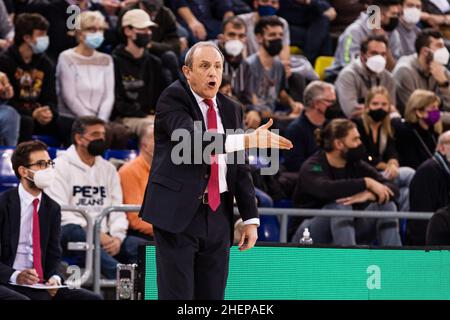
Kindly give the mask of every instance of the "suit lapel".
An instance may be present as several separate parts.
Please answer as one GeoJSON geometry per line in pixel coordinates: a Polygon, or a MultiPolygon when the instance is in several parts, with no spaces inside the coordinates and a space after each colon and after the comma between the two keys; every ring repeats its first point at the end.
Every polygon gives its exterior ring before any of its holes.
{"type": "Polygon", "coordinates": [[[204,120],[202,112],[193,94],[192,93],[188,83],[184,80],[179,80],[181,84],[187,93],[189,98],[189,101],[195,115],[196,115],[196,119],[193,120],[196,121],[202,121],[202,130],[205,131],[207,130],[206,124],[204,120]]]}
{"type": "Polygon", "coordinates": [[[40,234],[41,254],[43,259],[45,251],[44,249],[46,246],[46,240],[48,233],[49,221],[48,213],[50,212],[48,206],[49,206],[49,202],[46,197],[44,193],[42,193],[41,202],[38,213],[39,218],[40,234]]]}
{"type": "Polygon", "coordinates": [[[233,109],[231,108],[227,108],[221,101],[219,94],[218,94],[216,99],[219,112],[221,118],[225,133],[227,129],[235,129],[233,125],[233,119],[231,114],[229,113],[233,111],[233,109]]]}
{"type": "Polygon", "coordinates": [[[18,192],[18,188],[11,193],[9,204],[9,209],[8,211],[10,224],[11,236],[11,241],[12,257],[15,257],[17,250],[20,232],[21,216],[21,211],[20,200],[18,192]]]}

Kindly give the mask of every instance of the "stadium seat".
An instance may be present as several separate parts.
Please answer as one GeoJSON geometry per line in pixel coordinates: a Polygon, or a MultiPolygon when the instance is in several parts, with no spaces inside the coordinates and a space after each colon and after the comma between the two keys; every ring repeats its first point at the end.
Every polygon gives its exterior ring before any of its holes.
{"type": "Polygon", "coordinates": [[[334,61],[334,57],[332,56],[321,56],[317,58],[315,64],[315,71],[319,76],[320,80],[324,80],[325,78],[325,69],[332,65],[334,61]]]}
{"type": "Polygon", "coordinates": [[[33,135],[32,138],[34,140],[39,140],[43,142],[49,146],[50,147],[59,147],[61,146],[61,142],[54,138],[54,137],[46,135],[33,135]]]}
{"type": "Polygon", "coordinates": [[[273,242],[279,242],[280,240],[280,225],[277,216],[269,216],[261,215],[260,218],[260,226],[258,229],[258,241],[273,242]]]}
{"type": "Polygon", "coordinates": [[[137,150],[120,150],[108,149],[105,153],[104,158],[107,160],[113,159],[120,160],[128,161],[133,159],[136,158],[137,154],[138,154],[137,150]]]}
{"type": "Polygon", "coordinates": [[[282,199],[274,201],[274,207],[277,208],[293,208],[293,203],[291,199],[282,199]]]}
{"type": "Polygon", "coordinates": [[[14,148],[2,148],[0,151],[0,193],[14,187],[18,186],[19,181],[16,176],[12,168],[11,159],[12,153],[14,152],[14,148]]]}

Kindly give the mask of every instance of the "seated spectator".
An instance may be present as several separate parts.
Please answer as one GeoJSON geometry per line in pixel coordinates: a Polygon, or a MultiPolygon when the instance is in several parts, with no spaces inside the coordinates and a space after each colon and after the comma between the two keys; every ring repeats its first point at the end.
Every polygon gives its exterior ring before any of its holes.
{"type": "MultiPolygon", "coordinates": [[[[441,98],[442,102],[441,111],[450,112],[450,73],[445,67],[449,60],[449,52],[445,46],[441,32],[429,29],[424,29],[418,36],[416,40],[416,54],[403,57],[399,60],[396,67],[393,72],[393,75],[396,87],[397,101],[397,107],[402,114],[407,102],[413,92],[418,89],[428,90],[436,93],[441,98]]],[[[450,113],[445,118],[449,118],[448,122],[450,123],[450,113]]]]}
{"type": "MultiPolygon", "coordinates": [[[[246,26],[243,20],[237,16],[233,16],[224,21],[222,28],[222,31],[218,36],[217,44],[224,56],[224,62],[223,75],[230,77],[231,84],[233,95],[244,105],[251,103],[252,95],[249,87],[247,83],[250,76],[250,72],[248,64],[245,59],[247,54],[247,39],[246,26]]],[[[256,119],[249,122],[255,123],[252,128],[258,127],[261,121],[258,114],[256,112],[255,115],[256,119]]],[[[252,117],[251,113],[248,117],[252,117]]]]}
{"type": "Polygon", "coordinates": [[[100,296],[83,289],[62,288],[57,289],[37,290],[25,286],[40,284],[50,285],[62,285],[62,276],[59,272],[61,261],[61,251],[59,243],[59,239],[61,228],[61,207],[42,190],[52,184],[54,175],[53,162],[50,158],[45,144],[39,141],[31,141],[19,144],[13,154],[11,160],[13,169],[20,182],[19,186],[0,194],[0,300],[100,300],[100,296]]]}
{"type": "Polygon", "coordinates": [[[329,34],[330,24],[336,17],[336,11],[327,0],[285,0],[280,2],[279,16],[284,18],[289,23],[290,37],[291,44],[300,47],[308,60],[313,64],[318,56],[324,55],[328,56],[332,54],[331,49],[331,40],[329,34]]]}
{"type": "Polygon", "coordinates": [[[215,39],[220,32],[222,21],[229,17],[234,15],[232,1],[230,0],[169,0],[172,11],[176,13],[179,23],[189,31],[189,41],[191,45],[199,41],[209,39],[215,39]]]}
{"type": "Polygon", "coordinates": [[[399,35],[401,47],[401,56],[410,55],[416,53],[415,42],[419,33],[420,33],[420,29],[417,25],[420,21],[422,14],[422,0],[402,0],[402,13],[399,20],[399,24],[396,30],[399,35]]]}
{"type": "Polygon", "coordinates": [[[152,33],[150,27],[154,24],[146,12],[140,9],[133,9],[126,12],[122,19],[122,27],[123,33],[126,38],[126,44],[118,46],[113,53],[115,72],[115,103],[113,115],[117,122],[121,123],[126,126],[131,134],[139,136],[143,129],[154,122],[154,118],[156,103],[165,85],[163,78],[161,62],[159,58],[149,53],[146,47],[150,42],[152,33]]]}
{"type": "MultiPolygon", "coordinates": [[[[279,0],[254,0],[253,5],[254,11],[250,13],[239,15],[239,17],[246,23],[247,37],[247,52],[248,56],[252,55],[258,52],[260,45],[257,39],[256,26],[262,17],[269,16],[275,16],[280,6],[279,0]]],[[[290,57],[290,35],[288,22],[283,17],[277,17],[282,24],[283,31],[282,44],[282,48],[279,54],[282,61],[289,61],[290,57]]]]}
{"type": "MultiPolygon", "coordinates": [[[[178,79],[180,74],[179,69],[179,61],[178,57],[181,52],[181,47],[180,38],[177,32],[177,23],[176,18],[172,11],[167,7],[164,4],[163,0],[137,0],[136,3],[126,7],[126,10],[137,9],[141,9],[147,12],[152,20],[155,24],[151,28],[152,33],[151,40],[148,46],[147,45],[149,52],[157,56],[162,60],[163,66],[163,71],[165,75],[166,82],[169,84],[178,79]]],[[[119,20],[119,28],[121,28],[122,24],[119,20]]]]}
{"type": "MultiPolygon", "coordinates": [[[[103,32],[105,28],[105,21],[103,15],[96,11],[85,11],[76,17],[81,29],[76,31],[78,44],[75,48],[69,49],[60,54],[56,70],[57,86],[62,127],[64,131],[65,145],[69,145],[70,130],[75,119],[84,116],[95,116],[108,123],[111,115],[114,103],[114,67],[112,57],[96,50],[104,40],[103,32]]],[[[121,142],[117,143],[112,147],[119,149],[125,149],[127,142],[127,137],[121,137],[121,142]]],[[[125,129],[118,126],[112,127],[114,137],[120,136],[125,129]]]]}
{"type": "Polygon", "coordinates": [[[354,60],[341,71],[335,83],[338,98],[340,106],[344,114],[349,118],[357,119],[361,117],[364,112],[365,98],[372,87],[377,86],[384,86],[389,90],[390,96],[395,97],[395,84],[391,73],[386,68],[386,61],[388,49],[388,44],[387,39],[383,36],[375,35],[371,35],[361,43],[361,54],[359,58],[354,60]]]}
{"type": "Polygon", "coordinates": [[[434,30],[441,29],[446,29],[450,24],[450,3],[445,0],[423,0],[423,11],[422,19],[427,24],[424,26],[436,29],[434,30]]]}
{"type": "Polygon", "coordinates": [[[0,72],[0,146],[16,146],[18,141],[19,132],[20,124],[20,116],[16,110],[12,107],[7,104],[7,101],[13,97],[14,95],[13,87],[11,85],[5,73],[0,72]]]}
{"type": "Polygon", "coordinates": [[[320,81],[313,81],[306,88],[304,94],[305,109],[301,116],[293,121],[286,130],[286,138],[293,142],[294,147],[290,150],[285,152],[285,160],[284,164],[287,170],[291,172],[298,172],[303,163],[319,149],[315,139],[315,130],[322,127],[326,120],[326,116],[328,108],[334,105],[336,101],[336,94],[333,85],[320,81]]]}
{"type": "Polygon", "coordinates": [[[450,246],[450,206],[445,207],[440,209],[430,218],[426,232],[426,246],[450,246]]]}
{"type": "Polygon", "coordinates": [[[0,1],[0,52],[2,52],[9,48],[9,47],[12,43],[13,37],[13,27],[9,18],[7,9],[3,1],[0,1]]]}
{"type": "MultiPolygon", "coordinates": [[[[393,200],[398,194],[398,189],[394,184],[385,179],[372,167],[362,160],[364,150],[356,125],[347,119],[334,119],[320,133],[318,141],[321,150],[308,159],[300,169],[300,177],[294,199],[298,206],[304,208],[319,208],[337,210],[397,211],[393,200]]],[[[316,243],[332,243],[336,245],[350,246],[363,243],[370,244],[376,239],[381,246],[401,246],[401,242],[398,227],[398,220],[393,218],[380,218],[376,219],[366,218],[340,217],[316,217],[304,221],[294,237],[297,242],[305,227],[310,228],[311,235],[316,243]]]]}
{"type": "Polygon", "coordinates": [[[339,35],[352,23],[357,19],[361,12],[365,10],[367,6],[367,3],[371,0],[329,0],[331,6],[335,9],[337,14],[336,19],[333,20],[330,27],[330,31],[332,35],[339,35]]]}
{"type": "MultiPolygon", "coordinates": [[[[433,157],[424,162],[417,170],[416,174],[411,183],[410,188],[410,207],[411,211],[422,212],[436,212],[449,204],[450,184],[450,167],[449,163],[450,155],[450,131],[446,131],[440,135],[438,140],[437,149],[433,157]]],[[[407,224],[407,229],[406,240],[408,245],[424,245],[427,225],[429,221],[423,220],[416,220],[410,219],[407,224]]],[[[441,221],[438,214],[430,220],[430,225],[436,226],[437,221],[441,221]]]]}
{"type": "Polygon", "coordinates": [[[20,114],[21,118],[20,133],[19,141],[31,140],[33,134],[50,135],[58,139],[59,137],[59,132],[57,116],[57,107],[55,89],[54,70],[54,66],[44,52],[46,51],[49,42],[47,34],[48,24],[47,20],[38,14],[29,14],[25,13],[18,16],[15,22],[15,31],[14,44],[4,54],[0,56],[0,70],[6,74],[14,89],[14,96],[10,99],[9,104],[15,108],[20,114]]]}
{"type": "MultiPolygon", "coordinates": [[[[72,138],[74,142],[66,151],[55,160],[55,181],[45,191],[53,199],[61,205],[74,205],[88,210],[94,218],[99,214],[104,207],[123,204],[122,193],[119,176],[116,171],[115,167],[101,156],[106,150],[105,131],[105,122],[98,118],[88,116],[75,119],[72,129],[72,138]]],[[[116,267],[118,263],[137,263],[139,239],[132,236],[127,236],[128,221],[124,212],[115,212],[102,221],[100,238],[101,246],[101,272],[108,279],[116,279],[116,267]]],[[[75,260],[77,265],[84,266],[85,252],[67,250],[67,243],[72,242],[86,242],[86,220],[77,213],[69,212],[62,212],[62,218],[61,243],[64,256],[75,260]]]]}
{"type": "Polygon", "coordinates": [[[290,41],[289,26],[287,22],[284,18],[276,16],[277,11],[279,7],[279,0],[253,0],[254,11],[250,13],[239,15],[240,18],[245,22],[247,34],[247,41],[246,52],[247,56],[257,53],[261,45],[258,41],[255,31],[257,25],[262,17],[277,17],[279,21],[281,21],[283,29],[282,48],[279,53],[279,57],[285,68],[285,71],[287,82],[286,88],[288,93],[298,101],[302,100],[302,93],[306,85],[305,80],[316,80],[318,78],[309,62],[303,58],[295,57],[291,57],[290,50],[290,41]],[[294,66],[298,68],[294,72],[290,68],[294,66]]]}
{"type": "Polygon", "coordinates": [[[395,29],[398,27],[400,9],[399,6],[399,0],[374,0],[373,5],[379,6],[381,11],[380,24],[380,28],[373,24],[375,18],[362,11],[359,18],[349,26],[339,38],[337,47],[334,55],[335,59],[333,64],[330,68],[326,69],[326,73],[327,81],[334,82],[341,70],[353,60],[359,56],[360,52],[361,42],[371,34],[387,36],[389,45],[386,57],[386,67],[390,72],[394,67],[401,54],[401,47],[398,33],[395,29]]]}
{"type": "Polygon", "coordinates": [[[439,105],[441,100],[433,92],[424,90],[416,90],[409,99],[406,107],[404,119],[396,118],[392,118],[392,124],[394,129],[396,141],[396,145],[399,156],[399,160],[400,166],[404,166],[412,168],[416,170],[423,162],[432,157],[436,149],[436,142],[439,135],[442,131],[442,122],[440,119],[439,105]]]}
{"type": "MultiPolygon", "coordinates": [[[[140,205],[143,203],[145,191],[147,184],[154,152],[154,129],[153,125],[147,125],[140,134],[140,152],[138,157],[125,164],[119,169],[119,173],[123,195],[123,204],[129,204],[140,205]]],[[[153,226],[149,223],[144,221],[138,216],[138,212],[128,212],[127,216],[129,223],[129,233],[132,232],[137,236],[141,236],[146,238],[153,237],[153,226]]]]}
{"type": "Polygon", "coordinates": [[[360,119],[354,121],[356,124],[366,151],[363,160],[382,173],[383,177],[396,185],[399,190],[399,196],[396,200],[399,206],[400,211],[409,211],[409,186],[415,172],[413,169],[399,166],[398,155],[394,139],[394,132],[391,126],[390,113],[391,97],[387,89],[383,87],[373,87],[369,92],[366,98],[364,113],[360,119]]]}
{"type": "Polygon", "coordinates": [[[259,111],[263,119],[271,117],[277,108],[278,99],[282,105],[288,107],[293,118],[298,117],[303,107],[301,103],[292,99],[287,92],[285,87],[286,83],[285,68],[277,56],[280,54],[282,47],[282,41],[284,33],[282,22],[276,17],[265,17],[260,19],[255,28],[255,33],[260,46],[257,53],[249,57],[247,61],[250,67],[251,75],[248,81],[252,92],[252,104],[249,109],[259,111]]]}

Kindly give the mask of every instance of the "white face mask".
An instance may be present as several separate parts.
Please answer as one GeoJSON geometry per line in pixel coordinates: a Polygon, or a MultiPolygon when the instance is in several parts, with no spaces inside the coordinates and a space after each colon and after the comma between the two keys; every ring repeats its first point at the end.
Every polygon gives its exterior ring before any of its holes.
{"type": "Polygon", "coordinates": [[[382,56],[380,55],[376,55],[367,59],[366,65],[371,71],[378,74],[385,70],[386,63],[386,59],[382,56]]]}
{"type": "Polygon", "coordinates": [[[36,186],[38,188],[42,190],[46,188],[50,187],[55,177],[55,170],[52,168],[47,168],[47,169],[36,171],[29,169],[27,169],[34,173],[34,175],[33,179],[31,179],[27,177],[27,179],[33,182],[36,186]]]}
{"type": "Polygon", "coordinates": [[[421,15],[422,11],[419,9],[415,7],[411,7],[413,8],[405,8],[403,11],[403,18],[406,23],[414,25],[418,23],[420,20],[421,15]]]}
{"type": "Polygon", "coordinates": [[[443,65],[447,65],[450,58],[450,54],[447,48],[445,47],[444,47],[437,50],[433,53],[433,59],[438,63],[443,65]]]}
{"type": "Polygon", "coordinates": [[[234,57],[235,57],[241,54],[244,48],[244,44],[239,40],[228,40],[230,41],[226,41],[224,46],[226,53],[234,57]]]}

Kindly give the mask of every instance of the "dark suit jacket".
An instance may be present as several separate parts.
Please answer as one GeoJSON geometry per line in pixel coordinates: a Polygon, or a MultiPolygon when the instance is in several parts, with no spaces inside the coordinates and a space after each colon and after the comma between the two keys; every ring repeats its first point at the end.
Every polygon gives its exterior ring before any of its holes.
{"type": "MultiPolygon", "coordinates": [[[[14,188],[5,192],[0,195],[0,283],[4,284],[8,283],[11,276],[15,271],[12,267],[15,259],[19,241],[21,212],[18,188],[14,188]]],[[[47,279],[54,275],[59,275],[58,270],[60,262],[61,253],[60,244],[61,210],[59,205],[43,192],[41,203],[39,210],[40,233],[42,265],[44,274],[44,279],[47,279]]]]}
{"type": "MultiPolygon", "coordinates": [[[[206,128],[200,108],[186,82],[182,81],[176,81],[161,94],[156,107],[155,130],[155,150],[148,183],[141,211],[142,218],[159,228],[174,233],[179,233],[186,228],[194,216],[200,204],[209,179],[210,165],[205,163],[197,164],[174,164],[171,159],[172,149],[180,142],[171,140],[172,132],[176,129],[185,129],[190,134],[192,144],[194,144],[194,121],[202,121],[201,133],[205,132],[206,128]]],[[[258,217],[256,205],[254,188],[249,169],[248,164],[227,164],[227,173],[228,197],[225,204],[225,209],[231,221],[233,214],[233,198],[235,195],[238,208],[244,220],[258,217]]],[[[240,106],[230,99],[219,93],[217,99],[219,112],[225,130],[242,128],[242,110],[240,106]]],[[[211,134],[214,139],[223,137],[223,146],[225,141],[225,135],[217,134],[211,134]]],[[[202,151],[211,142],[202,142],[202,151]]],[[[193,152],[187,156],[194,158],[193,152]]]]}

